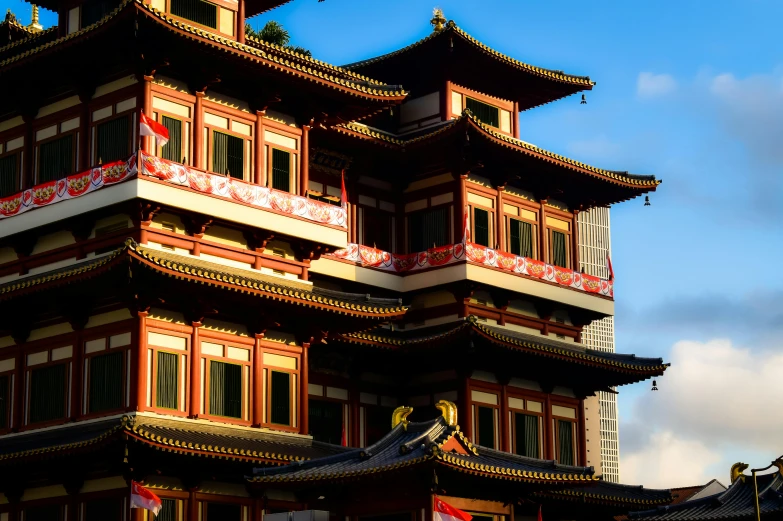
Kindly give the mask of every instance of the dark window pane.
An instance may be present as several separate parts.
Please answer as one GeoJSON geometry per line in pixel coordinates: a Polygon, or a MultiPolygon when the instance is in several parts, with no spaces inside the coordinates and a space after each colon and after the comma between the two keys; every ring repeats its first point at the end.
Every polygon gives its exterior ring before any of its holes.
{"type": "Polygon", "coordinates": [[[558,428],[558,445],[559,463],[565,465],[575,465],[574,456],[574,439],[572,422],[561,420],[557,420],[558,428]]]}
{"type": "Polygon", "coordinates": [[[499,127],[499,108],[487,104],[468,97],[466,99],[466,109],[469,109],[475,117],[485,124],[495,127],[499,127]]]}
{"type": "Polygon", "coordinates": [[[276,149],[272,149],[272,188],[283,191],[290,192],[291,184],[291,154],[288,152],[276,149]]]}
{"type": "Polygon", "coordinates": [[[178,382],[179,372],[178,368],[179,356],[176,354],[158,351],[157,356],[156,406],[171,409],[178,409],[178,382]]]}
{"type": "Polygon", "coordinates": [[[175,15],[192,21],[198,24],[213,28],[217,28],[217,6],[200,0],[171,0],[171,12],[175,15]]]}
{"type": "Polygon", "coordinates": [[[84,521],[101,521],[118,520],[122,519],[122,509],[123,503],[121,498],[106,498],[97,500],[89,501],[85,503],[85,512],[84,521]]]}
{"type": "Polygon", "coordinates": [[[10,382],[10,378],[7,374],[3,376],[0,376],[0,430],[8,427],[9,400],[10,396],[9,388],[10,382]]]}
{"type": "Polygon", "coordinates": [[[74,136],[72,134],[44,143],[39,146],[39,166],[37,183],[42,183],[62,178],[73,173],[74,136]]]}
{"type": "Polygon", "coordinates": [[[413,213],[408,215],[408,221],[409,253],[415,253],[424,251],[435,246],[442,246],[449,243],[448,230],[449,232],[448,207],[441,207],[425,211],[413,213]]]}
{"type": "Polygon", "coordinates": [[[270,419],[271,423],[282,425],[290,425],[291,421],[290,417],[291,405],[291,375],[287,373],[275,371],[271,371],[271,412],[270,419]]]}
{"type": "Polygon", "coordinates": [[[489,212],[481,209],[476,208],[474,211],[474,232],[473,241],[477,244],[489,247],[489,212]]]}
{"type": "Polygon", "coordinates": [[[242,414],[242,404],[241,400],[242,390],[242,383],[241,379],[242,367],[240,365],[211,361],[210,364],[210,410],[210,414],[236,418],[241,418],[242,414]]]}
{"type": "Polygon", "coordinates": [[[567,267],[566,240],[566,234],[562,233],[563,232],[552,231],[552,254],[551,263],[560,267],[567,267]]]}
{"type": "Polygon", "coordinates": [[[372,516],[364,516],[358,517],[359,521],[412,521],[414,518],[411,512],[401,512],[399,513],[387,514],[372,516]]]}
{"type": "Polygon", "coordinates": [[[386,212],[368,208],[363,208],[363,215],[364,216],[363,223],[364,245],[374,247],[386,251],[391,251],[392,247],[392,215],[386,212]]]}
{"type": "Polygon", "coordinates": [[[514,416],[514,422],[515,442],[514,446],[516,454],[535,458],[539,458],[539,429],[537,416],[515,413],[514,416]]]}
{"type": "Polygon", "coordinates": [[[310,433],[315,440],[328,443],[337,444],[341,444],[342,439],[343,417],[343,407],[341,403],[310,399],[309,404],[309,421],[310,433]]]}
{"type": "Polygon", "coordinates": [[[495,448],[495,428],[494,409],[487,407],[478,406],[478,416],[477,420],[478,426],[478,444],[485,447],[495,448]]]}
{"type": "Polygon", "coordinates": [[[90,359],[89,377],[90,381],[89,406],[90,413],[120,408],[122,406],[123,388],[122,368],[124,352],[115,352],[108,354],[95,356],[90,359]]]}
{"type": "Polygon", "coordinates": [[[116,0],[93,0],[83,4],[81,16],[81,27],[84,28],[100,20],[109,14],[118,6],[120,2],[116,0]]]}
{"type": "Polygon", "coordinates": [[[162,504],[161,509],[158,514],[155,518],[155,521],[177,521],[177,504],[176,500],[168,499],[161,499],[162,504]]]}
{"type": "Polygon", "coordinates": [[[533,258],[532,224],[530,223],[514,219],[509,219],[510,248],[510,252],[516,255],[533,258]]]}
{"type": "Polygon", "coordinates": [[[42,506],[28,507],[24,509],[24,517],[25,521],[60,521],[62,518],[62,505],[44,505],[42,506]]]}
{"type": "Polygon", "coordinates": [[[0,159],[0,197],[11,195],[19,191],[18,174],[18,154],[14,154],[0,159]]]}
{"type": "Polygon", "coordinates": [[[392,414],[394,409],[386,407],[368,407],[366,410],[366,442],[368,446],[374,444],[388,434],[391,430],[391,422],[392,414]]]}
{"type": "Polygon", "coordinates": [[[213,172],[221,174],[230,174],[233,178],[243,179],[244,159],[243,151],[244,143],[244,139],[219,132],[213,130],[213,172]]]}
{"type": "Polygon", "coordinates": [[[128,115],[99,124],[96,131],[96,141],[97,145],[96,154],[99,163],[104,164],[126,158],[130,153],[130,116],[128,115]]]}
{"type": "Polygon", "coordinates": [[[213,503],[211,502],[207,504],[207,521],[241,521],[242,512],[241,505],[225,503],[213,503]]]}
{"type": "Polygon", "coordinates": [[[30,398],[29,418],[30,423],[34,423],[62,418],[65,416],[66,364],[61,364],[42,368],[31,371],[30,398]]]}
{"type": "Polygon", "coordinates": [[[162,123],[168,131],[169,135],[169,141],[161,148],[161,155],[163,159],[178,162],[182,162],[182,121],[163,115],[162,118],[162,123]]]}

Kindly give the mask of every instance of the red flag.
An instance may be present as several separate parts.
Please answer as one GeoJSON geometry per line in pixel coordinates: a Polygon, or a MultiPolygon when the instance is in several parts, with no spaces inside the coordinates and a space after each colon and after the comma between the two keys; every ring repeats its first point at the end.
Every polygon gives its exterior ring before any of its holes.
{"type": "Polygon", "coordinates": [[[345,447],[347,447],[347,439],[346,437],[345,426],[343,422],[342,428],[341,441],[341,445],[345,447]]]}
{"type": "Polygon", "coordinates": [[[609,276],[610,280],[614,280],[614,275],[613,268],[610,256],[608,251],[608,249],[606,253],[606,257],[607,267],[609,272],[609,276]]]}
{"type": "Polygon", "coordinates": [[[131,491],[130,508],[141,508],[151,511],[156,516],[157,516],[162,507],[162,502],[159,497],[146,488],[134,481],[131,481],[131,491]]]}
{"type": "Polygon", "coordinates": [[[341,204],[344,208],[347,203],[348,201],[347,191],[346,190],[344,176],[344,170],[345,169],[341,170],[341,204]]]}
{"type": "Polygon", "coordinates": [[[142,110],[140,120],[140,136],[148,136],[155,137],[160,146],[164,146],[169,140],[169,133],[167,128],[163,125],[146,116],[142,110]]]}
{"type": "Polygon", "coordinates": [[[540,504],[537,519],[537,521],[542,521],[542,507],[540,504]]]}
{"type": "Polygon", "coordinates": [[[452,506],[446,503],[437,496],[434,497],[433,521],[471,521],[473,516],[452,506]]]}

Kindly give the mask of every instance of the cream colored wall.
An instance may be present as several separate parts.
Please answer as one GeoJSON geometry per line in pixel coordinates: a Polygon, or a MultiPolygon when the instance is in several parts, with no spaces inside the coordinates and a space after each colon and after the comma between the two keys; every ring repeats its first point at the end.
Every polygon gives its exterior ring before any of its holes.
{"type": "Polygon", "coordinates": [[[203,325],[203,329],[207,330],[214,331],[246,337],[248,336],[248,331],[246,326],[232,323],[212,318],[205,318],[203,325]]]}
{"type": "Polygon", "coordinates": [[[185,320],[183,313],[177,312],[172,311],[154,307],[149,310],[148,318],[165,322],[177,324],[188,324],[185,320]]]}
{"type": "Polygon", "coordinates": [[[23,125],[24,123],[22,116],[17,116],[0,122],[0,132],[1,132],[23,125]]]}
{"type": "Polygon", "coordinates": [[[134,75],[129,75],[108,83],[98,86],[93,95],[93,99],[97,98],[124,88],[137,84],[139,82],[134,75]]]}
{"type": "Polygon", "coordinates": [[[208,100],[226,107],[250,113],[250,110],[248,102],[211,90],[209,90],[204,99],[208,100]]]}
{"type": "Polygon", "coordinates": [[[410,305],[411,309],[422,309],[455,303],[457,301],[453,293],[443,290],[445,291],[434,291],[434,292],[417,295],[412,299],[410,305]]]}
{"type": "Polygon", "coordinates": [[[59,231],[57,232],[39,237],[32,251],[32,255],[39,253],[70,245],[76,242],[71,232],[67,231],[59,231]]]}
{"type": "Polygon", "coordinates": [[[404,193],[408,193],[441,184],[447,183],[454,180],[452,174],[446,173],[411,182],[404,191],[404,193]]]}
{"type": "Polygon", "coordinates": [[[585,438],[587,450],[587,460],[586,465],[594,467],[597,475],[602,474],[601,463],[601,446],[600,423],[600,407],[598,395],[586,398],[584,402],[585,426],[585,438]]]}
{"type": "Polygon", "coordinates": [[[7,262],[12,262],[18,259],[17,255],[13,248],[9,247],[2,247],[0,250],[0,264],[9,263],[7,262]]]}
{"type": "Polygon", "coordinates": [[[54,336],[66,334],[73,332],[72,327],[67,323],[60,323],[49,326],[32,330],[28,338],[28,342],[45,338],[49,338],[54,336]]]}
{"type": "Polygon", "coordinates": [[[174,232],[181,234],[186,234],[184,224],[179,216],[171,213],[163,213],[155,215],[150,225],[151,228],[158,229],[163,229],[165,224],[173,225],[174,229],[174,232]]]}
{"type": "Polygon", "coordinates": [[[220,226],[213,226],[207,229],[203,239],[235,247],[240,248],[247,248],[247,242],[242,232],[241,231],[220,226]]]}
{"type": "Polygon", "coordinates": [[[38,119],[75,106],[79,105],[80,101],[78,96],[72,96],[67,98],[45,106],[41,107],[36,115],[36,119],[38,119]]]}
{"type": "Polygon", "coordinates": [[[153,83],[160,86],[174,90],[183,93],[191,94],[190,90],[185,82],[180,80],[171,78],[164,75],[156,75],[153,83]]]}
{"type": "Polygon", "coordinates": [[[66,496],[67,493],[63,485],[52,485],[52,486],[29,488],[25,489],[20,501],[24,502],[41,499],[56,497],[66,496]]]}
{"type": "Polygon", "coordinates": [[[433,116],[438,114],[440,110],[440,96],[439,92],[435,92],[420,97],[409,100],[400,107],[400,123],[404,124],[410,121],[422,119],[429,116],[433,116]]]}
{"type": "Polygon", "coordinates": [[[84,493],[97,492],[107,490],[112,490],[122,488],[127,488],[127,484],[124,478],[120,476],[115,476],[106,478],[87,480],[86,479],[80,493],[84,493]]]}
{"type": "Polygon", "coordinates": [[[99,314],[90,317],[85,327],[88,328],[96,327],[107,324],[127,320],[133,318],[130,312],[127,308],[117,310],[99,314]]]}

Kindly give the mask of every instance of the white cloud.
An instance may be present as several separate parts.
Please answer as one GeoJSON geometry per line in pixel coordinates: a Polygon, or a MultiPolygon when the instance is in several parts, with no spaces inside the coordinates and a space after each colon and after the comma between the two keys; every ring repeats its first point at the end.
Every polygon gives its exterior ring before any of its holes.
{"type": "Polygon", "coordinates": [[[674,92],[677,88],[677,83],[673,76],[669,74],[656,74],[649,72],[641,72],[637,79],[637,95],[642,98],[651,98],[663,96],[674,92]]]}
{"type": "Polygon", "coordinates": [[[761,351],[735,346],[728,340],[718,339],[707,342],[680,341],[673,346],[670,357],[671,366],[658,381],[659,392],[647,392],[636,398],[631,408],[633,416],[621,426],[621,475],[623,482],[667,486],[695,485],[705,482],[711,477],[706,468],[719,460],[726,471],[734,461],[729,461],[733,457],[749,457],[756,454],[767,454],[770,460],[783,452],[780,435],[783,430],[783,417],[778,406],[783,400],[783,390],[779,375],[783,373],[783,350],[761,351]]]}

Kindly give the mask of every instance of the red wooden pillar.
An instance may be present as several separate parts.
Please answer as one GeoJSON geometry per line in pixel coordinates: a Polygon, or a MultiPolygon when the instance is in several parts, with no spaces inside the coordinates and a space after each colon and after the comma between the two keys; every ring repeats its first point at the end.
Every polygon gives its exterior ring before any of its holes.
{"type": "Polygon", "coordinates": [[[496,209],[496,230],[495,243],[497,247],[495,249],[499,251],[506,251],[505,240],[504,212],[503,209],[503,196],[504,186],[497,186],[496,209]]]}
{"type": "Polygon", "coordinates": [[[545,439],[544,440],[544,459],[552,460],[555,459],[555,454],[553,444],[553,439],[552,410],[551,400],[549,394],[546,395],[544,406],[544,423],[545,423],[543,431],[545,439]]]}
{"type": "Polygon", "coordinates": [[[266,186],[265,172],[263,160],[264,156],[264,136],[263,119],[266,111],[256,111],[255,133],[254,174],[254,182],[259,185],[266,186]]]}
{"type": "Polygon", "coordinates": [[[198,514],[198,501],[196,497],[196,489],[189,490],[188,506],[188,510],[186,516],[186,521],[199,521],[198,514]]]}
{"type": "MultiPolygon", "coordinates": [[[[144,113],[147,117],[152,118],[152,92],[151,85],[154,78],[153,76],[144,75],[143,78],[142,103],[141,103],[144,113]]],[[[156,153],[152,146],[152,137],[148,136],[140,137],[142,149],[147,153],[154,156],[156,153]]]]}
{"type": "Polygon", "coordinates": [[[22,346],[19,344],[15,364],[13,394],[14,392],[12,426],[12,431],[18,432],[24,423],[24,404],[23,395],[25,372],[25,364],[26,360],[23,353],[22,346]]]}
{"type": "Polygon", "coordinates": [[[586,437],[586,420],[585,415],[584,398],[580,402],[580,406],[577,410],[578,414],[578,433],[577,437],[578,449],[578,465],[582,466],[586,465],[587,460],[586,437]]]}
{"type": "Polygon", "coordinates": [[[194,129],[193,134],[193,156],[192,165],[199,169],[205,169],[204,150],[203,152],[204,142],[203,102],[204,92],[195,92],[195,98],[193,124],[194,129]]]}
{"type": "Polygon", "coordinates": [[[513,106],[512,121],[512,125],[513,137],[520,139],[519,116],[519,103],[515,101],[513,106]]]}
{"type": "Polygon", "coordinates": [[[200,369],[201,363],[200,348],[199,329],[203,324],[198,321],[192,321],[191,353],[189,366],[190,372],[190,397],[189,418],[196,418],[200,415],[201,401],[201,386],[200,369]]]}
{"type": "Polygon", "coordinates": [[[309,434],[309,350],[311,343],[305,342],[301,345],[303,346],[302,355],[300,375],[301,386],[300,395],[300,405],[299,409],[300,415],[299,423],[300,429],[300,434],[309,434]]]}
{"type": "Polygon", "coordinates": [[[139,311],[137,315],[138,325],[138,349],[136,355],[135,373],[136,389],[136,411],[144,410],[146,407],[147,368],[147,344],[146,323],[147,311],[139,311]]]}
{"type": "Polygon", "coordinates": [[[300,163],[300,195],[307,197],[307,195],[309,180],[309,134],[310,126],[304,124],[302,128],[301,155],[300,163]]]}
{"type": "Polygon", "coordinates": [[[263,385],[263,364],[261,347],[260,342],[264,337],[264,333],[254,333],[255,342],[253,356],[253,386],[252,395],[253,399],[252,420],[252,426],[256,427],[260,427],[263,422],[263,407],[265,392],[263,385]]]}
{"type": "Polygon", "coordinates": [[[454,217],[454,243],[462,242],[464,233],[464,220],[467,202],[466,184],[468,175],[466,174],[460,174],[460,175],[456,182],[455,194],[454,217]]]}
{"type": "Polygon", "coordinates": [[[546,217],[545,213],[546,199],[542,199],[540,202],[539,221],[539,253],[538,257],[540,261],[548,262],[547,244],[546,217]]]}
{"type": "Polygon", "coordinates": [[[451,119],[451,108],[452,86],[450,81],[446,81],[443,90],[443,97],[441,101],[441,112],[443,121],[447,121],[451,119]]]}
{"type": "Polygon", "coordinates": [[[511,452],[509,426],[509,415],[508,400],[507,385],[503,384],[501,387],[501,393],[500,426],[501,450],[507,452],[511,452]]]}
{"type": "Polygon", "coordinates": [[[238,11],[236,15],[237,25],[236,29],[237,41],[240,43],[244,44],[246,40],[245,35],[245,0],[239,0],[238,5],[238,11]]]}

